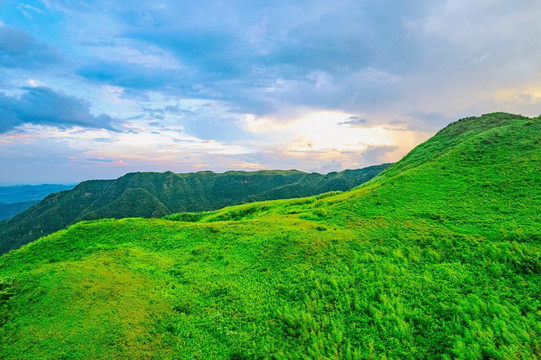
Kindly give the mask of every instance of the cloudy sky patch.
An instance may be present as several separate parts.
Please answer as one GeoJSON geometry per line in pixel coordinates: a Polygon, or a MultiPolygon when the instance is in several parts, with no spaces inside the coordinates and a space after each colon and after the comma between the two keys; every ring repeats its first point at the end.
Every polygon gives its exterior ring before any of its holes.
{"type": "Polygon", "coordinates": [[[447,124],[462,117],[502,110],[536,117],[541,111],[541,37],[541,2],[533,0],[512,3],[503,0],[369,1],[229,1],[225,2],[153,1],[4,0],[0,4],[0,167],[0,183],[75,182],[92,178],[113,178],[129,171],[176,171],[251,169],[295,169],[325,172],[395,161],[447,124]]]}

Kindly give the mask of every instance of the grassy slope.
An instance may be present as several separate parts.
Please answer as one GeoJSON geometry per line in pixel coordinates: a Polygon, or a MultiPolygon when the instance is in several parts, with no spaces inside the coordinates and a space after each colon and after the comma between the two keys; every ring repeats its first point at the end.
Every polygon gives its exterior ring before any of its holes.
{"type": "Polygon", "coordinates": [[[467,119],[447,128],[372,181],[353,191],[310,198],[241,205],[203,214],[178,214],[165,219],[131,219],[84,222],[0,257],[0,358],[38,358],[45,355],[60,358],[268,358],[324,358],[367,359],[416,358],[445,359],[458,358],[531,359],[540,357],[541,317],[541,188],[541,120],[522,118],[505,114],[493,114],[467,119]]]}
{"type": "Polygon", "coordinates": [[[132,173],[115,180],[101,180],[85,181],[69,191],[65,191],[50,195],[37,205],[7,221],[0,221],[0,254],[19,247],[42,236],[55,232],[79,221],[109,218],[142,217],[159,217],[181,211],[199,211],[219,209],[225,206],[253,201],[308,196],[331,190],[348,190],[374,177],[390,164],[383,164],[362,169],[350,170],[324,175],[314,173],[310,174],[294,170],[286,171],[258,171],[252,172],[234,171],[218,174],[209,171],[185,174],[163,173],[132,173]]]}

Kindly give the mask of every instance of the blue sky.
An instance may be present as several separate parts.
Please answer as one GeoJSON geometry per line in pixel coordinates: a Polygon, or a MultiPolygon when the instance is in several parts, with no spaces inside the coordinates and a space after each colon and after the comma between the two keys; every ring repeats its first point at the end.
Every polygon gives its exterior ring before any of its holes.
{"type": "Polygon", "coordinates": [[[500,0],[365,1],[359,0],[313,1],[139,1],[5,0],[0,4],[0,184],[71,183],[94,178],[114,178],[133,171],[168,171],[290,169],[325,172],[395,161],[447,124],[461,118],[499,110],[537,117],[541,111],[541,2],[534,0],[515,2],[500,0]]]}

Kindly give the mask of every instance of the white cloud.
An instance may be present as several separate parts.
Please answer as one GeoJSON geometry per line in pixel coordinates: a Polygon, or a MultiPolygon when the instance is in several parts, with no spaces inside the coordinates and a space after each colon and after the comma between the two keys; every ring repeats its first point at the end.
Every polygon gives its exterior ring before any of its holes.
{"type": "MultiPolygon", "coordinates": [[[[348,120],[355,117],[354,114],[330,111],[311,112],[304,116],[287,121],[265,117],[257,117],[253,115],[249,115],[244,118],[245,129],[252,132],[265,135],[266,139],[276,147],[293,156],[305,156],[303,154],[317,154],[318,157],[325,158],[336,156],[341,153],[353,153],[360,154],[367,149],[375,147],[393,147],[385,161],[396,161],[414,146],[428,138],[430,134],[412,130],[398,131],[393,130],[391,125],[385,123],[376,125],[362,124],[348,125],[348,120]]],[[[357,166],[363,162],[360,157],[357,161],[357,166]]],[[[351,167],[352,163],[350,159],[347,163],[351,167]]]]}
{"type": "MultiPolygon", "coordinates": [[[[22,86],[40,87],[45,84],[88,103],[89,118],[103,112],[122,122],[125,133],[94,129],[58,129],[28,125],[10,126],[10,135],[22,136],[17,138],[0,137],[2,147],[18,144],[17,151],[24,151],[23,142],[29,142],[41,132],[39,139],[70,154],[67,148],[78,151],[77,160],[90,156],[108,166],[122,160],[130,164],[129,170],[221,168],[288,168],[315,169],[324,164],[354,168],[375,161],[394,161],[450,121],[466,116],[500,110],[537,116],[541,111],[541,36],[541,2],[534,0],[511,2],[507,0],[395,2],[324,1],[226,2],[129,2],[47,0],[45,13],[15,2],[12,11],[24,10],[36,20],[18,29],[9,28],[1,40],[9,48],[19,49],[24,40],[31,45],[4,58],[4,69],[0,69],[0,91],[12,98],[26,93],[22,86]],[[50,23],[53,18],[63,18],[62,22],[50,23]],[[41,34],[38,40],[29,34],[41,34]]],[[[60,126],[52,119],[47,124],[60,126]]]]}

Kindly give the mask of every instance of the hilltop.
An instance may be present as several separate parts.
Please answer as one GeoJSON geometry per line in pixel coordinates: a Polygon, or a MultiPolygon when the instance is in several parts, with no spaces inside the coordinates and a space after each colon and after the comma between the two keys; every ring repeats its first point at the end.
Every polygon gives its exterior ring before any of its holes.
{"type": "Polygon", "coordinates": [[[329,191],[343,191],[348,190],[369,180],[390,165],[383,164],[362,169],[333,172],[326,175],[291,170],[287,171],[271,170],[247,172],[241,171],[231,171],[224,173],[216,173],[209,171],[182,174],[141,172],[128,174],[115,180],[93,180],[82,182],[71,190],[63,191],[47,196],[43,201],[9,220],[0,222],[0,255],[43,236],[53,233],[79,221],[109,218],[141,217],[148,218],[160,217],[177,212],[214,210],[230,205],[257,201],[310,196],[329,191]]]}
{"type": "Polygon", "coordinates": [[[541,119],[496,113],[461,120],[448,126],[381,174],[351,191],[297,199],[250,203],[209,212],[173,214],[163,219],[111,219],[82,222],[0,257],[0,357],[10,360],[23,357],[110,358],[288,359],[293,358],[393,359],[540,359],[541,315],[541,119]]]}

